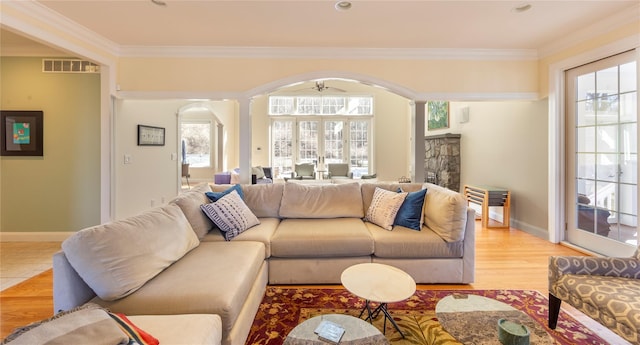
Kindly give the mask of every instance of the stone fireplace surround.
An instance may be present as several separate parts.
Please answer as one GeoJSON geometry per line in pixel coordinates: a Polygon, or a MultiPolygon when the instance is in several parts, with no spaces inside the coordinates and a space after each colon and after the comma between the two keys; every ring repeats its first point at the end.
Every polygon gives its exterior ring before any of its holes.
{"type": "Polygon", "coordinates": [[[428,136],[425,137],[425,161],[424,165],[425,173],[425,182],[436,184],[460,193],[460,173],[461,169],[460,148],[461,135],[457,134],[447,133],[447,134],[428,136]]]}

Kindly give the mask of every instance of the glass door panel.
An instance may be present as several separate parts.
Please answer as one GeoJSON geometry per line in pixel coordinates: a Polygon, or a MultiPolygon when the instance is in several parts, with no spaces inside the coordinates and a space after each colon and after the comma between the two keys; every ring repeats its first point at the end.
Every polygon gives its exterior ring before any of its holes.
{"type": "Polygon", "coordinates": [[[633,54],[624,54],[596,62],[567,72],[567,203],[567,239],[574,244],[605,255],[615,256],[634,248],[637,242],[637,216],[638,212],[637,197],[637,106],[636,65],[633,54]]]}
{"type": "Polygon", "coordinates": [[[298,121],[298,163],[316,163],[319,155],[319,127],[320,121],[314,120],[306,120],[302,121],[298,121]]]}
{"type": "Polygon", "coordinates": [[[362,121],[351,121],[350,126],[350,146],[349,144],[350,152],[349,154],[351,170],[353,173],[354,178],[359,178],[363,175],[369,174],[369,133],[370,135],[369,126],[369,121],[364,120],[362,121]]]}
{"type": "Polygon", "coordinates": [[[272,157],[271,159],[272,173],[275,178],[291,177],[294,157],[293,154],[294,124],[294,120],[273,120],[271,127],[271,149],[272,157]]]}
{"type": "Polygon", "coordinates": [[[369,174],[370,136],[370,119],[362,120],[335,117],[320,119],[311,119],[311,117],[287,118],[273,119],[271,123],[271,158],[274,176],[278,178],[287,178],[291,176],[296,163],[314,163],[318,178],[327,174],[327,164],[336,163],[347,163],[354,178],[359,178],[362,174],[369,174]]]}
{"type": "Polygon", "coordinates": [[[329,164],[332,163],[344,163],[344,121],[324,121],[324,159],[323,163],[329,164]]]}

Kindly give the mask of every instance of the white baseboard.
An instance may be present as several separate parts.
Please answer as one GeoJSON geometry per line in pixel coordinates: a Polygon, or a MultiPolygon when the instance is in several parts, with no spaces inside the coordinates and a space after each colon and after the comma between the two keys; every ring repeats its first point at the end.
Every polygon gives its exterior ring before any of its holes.
{"type": "Polygon", "coordinates": [[[530,224],[522,222],[517,220],[511,219],[511,227],[518,229],[535,236],[548,241],[549,239],[549,234],[547,229],[534,226],[530,224]]]}
{"type": "Polygon", "coordinates": [[[0,242],[62,242],[75,232],[0,232],[0,242]]]}

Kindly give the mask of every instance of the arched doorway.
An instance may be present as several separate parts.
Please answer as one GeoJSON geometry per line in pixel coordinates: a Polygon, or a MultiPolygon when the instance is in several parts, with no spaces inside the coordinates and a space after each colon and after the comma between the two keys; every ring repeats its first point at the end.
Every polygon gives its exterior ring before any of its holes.
{"type": "Polygon", "coordinates": [[[224,165],[224,123],[220,120],[210,102],[197,102],[180,107],[178,114],[177,135],[179,151],[178,169],[181,189],[190,188],[189,178],[197,180],[207,179],[217,171],[222,170],[224,165]]]}
{"type": "MultiPolygon", "coordinates": [[[[376,159],[380,160],[381,155],[388,158],[387,166],[390,166],[386,179],[396,179],[401,176],[413,176],[416,181],[423,181],[424,142],[413,138],[424,138],[424,109],[417,110],[422,115],[416,116],[415,93],[403,87],[368,76],[334,71],[320,71],[290,77],[262,85],[245,93],[246,101],[240,103],[240,131],[241,141],[249,142],[248,146],[240,149],[241,179],[244,171],[247,176],[251,165],[242,166],[243,161],[251,164],[270,164],[274,162],[274,155],[272,149],[275,144],[267,138],[272,132],[262,130],[260,126],[256,127],[256,122],[267,128],[272,125],[271,119],[265,118],[264,113],[269,112],[268,97],[275,95],[300,96],[331,96],[379,94],[391,95],[396,98],[389,102],[381,102],[382,97],[376,96],[376,109],[382,109],[379,113],[380,119],[386,118],[387,122],[376,120],[371,131],[376,131],[380,137],[385,136],[382,129],[392,129],[397,126],[405,125],[396,137],[406,145],[394,150],[393,146],[376,140],[372,140],[373,150],[377,152],[371,155],[371,168],[365,167],[365,173],[377,173],[378,169],[375,164],[376,159]],[[383,103],[389,103],[393,105],[379,106],[383,103]],[[389,109],[400,104],[400,108],[389,109]],[[256,129],[264,133],[256,134],[256,129]],[[396,119],[389,120],[392,116],[396,119]]],[[[316,164],[320,161],[327,159],[327,143],[317,142],[318,150],[304,157],[301,155],[300,138],[299,134],[289,145],[298,145],[289,163],[307,160],[316,160],[316,164]]],[[[340,120],[338,125],[335,121],[312,124],[321,131],[326,128],[340,128],[340,124],[348,123],[340,120]]],[[[352,165],[356,164],[357,159],[349,156],[349,152],[345,151],[345,161],[352,165]]],[[[290,114],[289,119],[296,120],[302,119],[302,113],[298,112],[294,115],[290,114]]],[[[322,141],[327,139],[321,134],[316,134],[322,141]]],[[[295,128],[301,131],[298,121],[295,128]]]]}

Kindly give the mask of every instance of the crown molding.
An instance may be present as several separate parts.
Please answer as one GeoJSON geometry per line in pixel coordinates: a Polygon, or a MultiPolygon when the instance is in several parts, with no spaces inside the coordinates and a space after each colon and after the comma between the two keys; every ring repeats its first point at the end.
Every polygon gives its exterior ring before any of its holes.
{"type": "Polygon", "coordinates": [[[82,54],[87,58],[93,59],[99,62],[106,63],[112,59],[100,54],[96,53],[96,51],[102,51],[112,56],[118,56],[119,52],[119,46],[115,43],[105,38],[52,10],[36,1],[2,1],[2,8],[8,8],[36,21],[40,23],[44,23],[51,27],[50,29],[44,29],[40,26],[33,25],[33,20],[27,22],[16,16],[12,16],[3,10],[2,13],[2,24],[38,41],[54,46],[65,51],[69,51],[73,53],[82,54]],[[87,49],[52,32],[55,30],[59,31],[77,40],[95,48],[95,51],[87,49]]]}
{"type": "MultiPolygon", "coordinates": [[[[329,47],[325,48],[311,47],[228,47],[208,46],[204,47],[194,46],[121,46],[35,1],[4,1],[3,5],[34,19],[78,40],[116,57],[173,57],[196,58],[261,58],[284,59],[348,59],[421,60],[538,60],[537,50],[523,49],[455,49],[433,48],[345,48],[329,47]]],[[[2,13],[2,23],[33,38],[75,53],[83,53],[88,58],[95,58],[86,54],[86,49],[78,51],[79,47],[61,39],[52,33],[25,23],[17,18],[7,18],[6,13],[2,13]]]]}
{"type": "Polygon", "coordinates": [[[539,56],[541,59],[570,48],[575,45],[593,38],[593,37],[610,32],[622,26],[639,21],[640,21],[640,3],[636,3],[632,8],[625,10],[601,20],[563,37],[549,44],[544,46],[539,49],[539,56]]]}
{"type": "Polygon", "coordinates": [[[326,48],[312,47],[220,47],[210,46],[206,47],[188,46],[122,46],[120,52],[120,57],[174,57],[197,58],[250,58],[295,59],[375,59],[396,60],[400,59],[439,60],[538,60],[537,50],[515,49],[508,50],[494,49],[443,49],[421,48],[342,48],[330,47],[326,48]]]}
{"type": "MultiPolygon", "coordinates": [[[[2,7],[14,10],[49,26],[99,50],[116,57],[173,57],[196,58],[256,58],[289,59],[344,59],[423,60],[536,60],[552,55],[593,37],[613,30],[621,26],[640,20],[640,3],[632,7],[561,38],[539,49],[457,49],[435,48],[347,48],[329,47],[325,48],[311,47],[238,47],[208,46],[204,47],[194,46],[121,46],[65,17],[36,1],[2,1],[2,7]]],[[[70,42],[66,41],[55,34],[2,11],[2,24],[35,39],[74,53],[82,54],[86,57],[100,62],[104,62],[98,55],[70,42]]]]}

